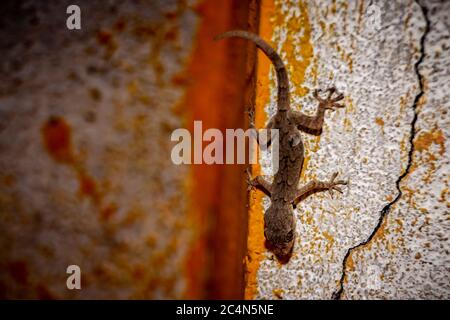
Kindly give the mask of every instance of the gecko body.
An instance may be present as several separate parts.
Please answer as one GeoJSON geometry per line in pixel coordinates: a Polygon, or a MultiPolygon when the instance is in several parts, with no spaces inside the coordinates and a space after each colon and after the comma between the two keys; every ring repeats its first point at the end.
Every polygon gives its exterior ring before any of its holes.
{"type": "MultiPolygon", "coordinates": [[[[321,135],[325,111],[344,107],[336,102],[343,100],[343,95],[336,92],[335,88],[327,89],[328,94],[326,98],[319,97],[320,90],[315,90],[313,96],[318,100],[319,105],[315,116],[309,116],[290,108],[289,81],[286,69],[282,60],[278,54],[273,48],[257,35],[241,30],[232,30],[217,36],[216,40],[232,37],[244,38],[253,42],[263,51],[273,64],[276,72],[278,88],[277,101],[277,112],[268,122],[267,129],[278,129],[279,137],[279,166],[272,183],[268,181],[262,176],[252,178],[250,173],[247,169],[249,186],[263,191],[270,198],[271,203],[264,215],[264,233],[267,245],[274,253],[281,262],[287,262],[291,256],[296,236],[295,229],[295,219],[293,210],[297,203],[313,193],[328,190],[331,195],[334,190],[343,193],[339,186],[348,183],[342,180],[335,180],[338,173],[334,173],[329,181],[312,181],[302,187],[298,187],[301,172],[304,160],[304,147],[301,136],[300,131],[316,135],[321,135]]],[[[254,129],[254,111],[250,109],[250,126],[254,129]]]]}

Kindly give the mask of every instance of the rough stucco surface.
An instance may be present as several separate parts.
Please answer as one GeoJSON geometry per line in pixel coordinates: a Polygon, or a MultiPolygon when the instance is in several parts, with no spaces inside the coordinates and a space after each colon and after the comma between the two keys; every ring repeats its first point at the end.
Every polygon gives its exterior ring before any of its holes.
{"type": "Polygon", "coordinates": [[[188,175],[186,167],[174,166],[170,161],[170,132],[183,125],[180,117],[173,114],[184,93],[184,88],[176,76],[186,68],[198,19],[192,8],[178,1],[146,1],[132,3],[116,1],[105,2],[77,1],[82,9],[82,31],[66,30],[66,8],[71,2],[8,1],[2,4],[1,36],[0,129],[0,296],[8,298],[181,298],[185,289],[184,261],[192,235],[183,190],[188,175]],[[72,264],[80,265],[82,273],[82,290],[69,291],[66,287],[66,267],[72,264]]]}
{"type": "MultiPolygon", "coordinates": [[[[350,182],[342,195],[316,194],[301,203],[295,211],[298,235],[293,255],[288,264],[280,265],[268,250],[263,252],[257,275],[256,299],[316,299],[345,298],[349,299],[394,298],[450,298],[449,273],[448,172],[450,167],[448,161],[448,84],[450,80],[448,46],[449,4],[420,3],[429,9],[430,29],[424,36],[426,21],[423,8],[414,1],[374,1],[369,9],[369,1],[275,1],[272,17],[262,15],[261,19],[271,19],[273,27],[272,43],[287,64],[292,85],[292,106],[312,115],[317,105],[311,97],[312,89],[334,85],[345,94],[345,109],[327,113],[324,129],[320,138],[305,135],[306,159],[300,185],[315,179],[326,180],[336,171],[350,182]],[[375,19],[377,12],[373,5],[377,5],[380,20],[375,19]],[[411,161],[411,137],[414,143],[411,161]],[[400,183],[401,198],[397,187],[400,183]]],[[[271,98],[264,107],[269,116],[275,112],[275,81],[271,70],[271,98]]],[[[271,175],[268,154],[261,157],[263,174],[271,175]]],[[[270,200],[263,198],[264,208],[268,207],[270,200]]]]}
{"type": "Polygon", "coordinates": [[[449,195],[449,173],[450,165],[448,156],[450,131],[449,126],[450,94],[449,89],[450,67],[450,57],[448,53],[450,45],[450,3],[446,1],[441,3],[425,2],[421,3],[427,10],[430,29],[424,40],[424,58],[418,69],[424,80],[424,99],[418,104],[413,145],[414,149],[410,173],[401,181],[402,196],[392,208],[383,227],[384,236],[374,241],[373,245],[358,249],[353,255],[353,266],[347,266],[348,282],[344,287],[345,298],[375,298],[380,299],[388,297],[414,299],[446,299],[450,298],[449,217],[450,208],[449,195]],[[366,272],[371,265],[373,272],[366,272]]]}

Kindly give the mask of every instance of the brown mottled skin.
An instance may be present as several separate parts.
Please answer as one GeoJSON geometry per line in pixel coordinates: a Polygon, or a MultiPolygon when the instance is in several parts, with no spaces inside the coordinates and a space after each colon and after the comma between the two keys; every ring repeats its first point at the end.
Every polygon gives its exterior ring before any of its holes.
{"type": "MultiPolygon", "coordinates": [[[[314,97],[320,102],[315,116],[308,116],[290,108],[289,87],[288,76],[284,65],[280,57],[274,49],[269,46],[266,42],[256,35],[246,31],[234,30],[219,35],[216,39],[220,39],[232,37],[239,37],[253,41],[268,57],[275,67],[278,85],[277,113],[270,120],[266,129],[279,129],[279,167],[271,184],[264,177],[258,176],[253,179],[247,169],[249,186],[258,188],[271,198],[271,204],[264,216],[264,233],[269,247],[281,261],[287,261],[292,253],[295,236],[295,222],[293,209],[299,201],[316,192],[328,190],[332,196],[333,190],[343,193],[337,185],[343,185],[348,182],[341,180],[334,181],[338,173],[334,173],[329,182],[312,181],[298,189],[299,180],[304,159],[304,147],[301,137],[300,130],[315,135],[321,135],[325,111],[344,107],[336,102],[343,99],[343,95],[338,93],[334,98],[335,88],[327,89],[328,94],[325,99],[319,97],[320,90],[315,90],[314,97]]],[[[254,111],[250,110],[250,126],[254,129],[254,111]]]]}

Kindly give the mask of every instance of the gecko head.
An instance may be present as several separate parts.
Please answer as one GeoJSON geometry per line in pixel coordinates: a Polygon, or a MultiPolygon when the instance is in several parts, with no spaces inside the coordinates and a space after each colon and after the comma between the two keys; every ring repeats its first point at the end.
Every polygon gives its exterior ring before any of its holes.
{"type": "Polygon", "coordinates": [[[287,263],[291,257],[295,240],[295,222],[292,209],[288,206],[272,204],[266,212],[264,218],[265,223],[264,232],[266,240],[266,245],[268,249],[272,251],[281,263],[287,263]]]}

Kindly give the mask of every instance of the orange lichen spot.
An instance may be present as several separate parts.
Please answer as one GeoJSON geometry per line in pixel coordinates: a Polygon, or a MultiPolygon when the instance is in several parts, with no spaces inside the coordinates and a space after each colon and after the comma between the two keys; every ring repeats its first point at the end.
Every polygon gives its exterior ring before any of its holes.
{"type": "Polygon", "coordinates": [[[332,14],[336,14],[337,12],[337,7],[336,0],[333,0],[332,2],[330,11],[332,14]]]}
{"type": "Polygon", "coordinates": [[[384,122],[382,118],[377,117],[375,120],[375,123],[380,126],[383,127],[385,123],[384,122]]]}
{"type": "Polygon", "coordinates": [[[401,187],[402,193],[403,193],[402,198],[406,200],[410,206],[417,209],[417,207],[414,201],[414,197],[413,196],[415,193],[415,191],[410,188],[407,187],[407,186],[403,186],[401,187]]]}
{"type": "Polygon", "coordinates": [[[353,272],[355,270],[355,266],[353,258],[351,252],[350,255],[348,257],[346,265],[349,271],[353,272]]]}
{"type": "Polygon", "coordinates": [[[421,132],[416,139],[414,143],[414,145],[417,151],[422,152],[428,150],[432,144],[436,144],[440,146],[440,150],[438,154],[443,155],[445,151],[445,138],[443,133],[441,129],[437,130],[436,131],[436,127],[434,130],[427,132],[421,132]]]}
{"type": "Polygon", "coordinates": [[[282,289],[273,289],[272,291],[273,295],[279,299],[283,299],[284,290],[282,289]]]}
{"type": "Polygon", "coordinates": [[[420,253],[418,251],[415,255],[415,259],[417,259],[417,260],[421,258],[422,257],[420,253]]]}
{"type": "Polygon", "coordinates": [[[59,117],[50,117],[48,121],[44,125],[41,130],[45,146],[48,152],[52,157],[55,161],[67,164],[73,163],[73,157],[71,141],[71,128],[63,118],[59,117]]]}
{"type": "Polygon", "coordinates": [[[386,198],[387,201],[390,202],[393,200],[393,196],[391,195],[387,195],[386,198]]]}
{"type": "Polygon", "coordinates": [[[8,270],[11,276],[18,284],[25,285],[28,283],[29,270],[28,269],[27,263],[24,261],[18,260],[20,261],[14,261],[8,264],[8,270]]]}
{"type": "Polygon", "coordinates": [[[450,193],[448,188],[444,188],[441,192],[440,194],[440,198],[437,200],[440,202],[446,202],[447,197],[448,193],[449,195],[450,193]]]}
{"type": "MultiPolygon", "coordinates": [[[[436,162],[439,156],[442,156],[445,152],[445,138],[443,133],[441,129],[438,130],[436,126],[435,128],[430,131],[426,132],[421,132],[414,141],[414,145],[415,149],[421,153],[422,160],[423,164],[427,164],[427,171],[423,179],[424,183],[428,184],[431,180],[436,169],[436,162]],[[439,145],[440,147],[439,152],[434,152],[429,149],[433,145],[439,145]]],[[[414,170],[416,167],[414,165],[414,170]]]]}
{"type": "Polygon", "coordinates": [[[102,220],[108,220],[117,212],[118,208],[117,204],[113,203],[110,203],[105,207],[101,209],[100,214],[102,220]]]}
{"type": "MultiPolygon", "coordinates": [[[[384,219],[375,234],[372,240],[372,242],[377,241],[382,241],[389,232],[386,227],[387,225],[387,219],[384,219]]],[[[369,245],[371,244],[370,242],[369,245]]]]}
{"type": "Polygon", "coordinates": [[[403,221],[399,219],[395,219],[395,223],[396,222],[398,226],[399,227],[395,228],[395,232],[397,233],[401,233],[403,229],[403,221]]]}

